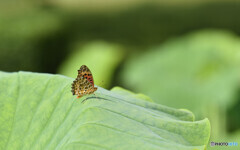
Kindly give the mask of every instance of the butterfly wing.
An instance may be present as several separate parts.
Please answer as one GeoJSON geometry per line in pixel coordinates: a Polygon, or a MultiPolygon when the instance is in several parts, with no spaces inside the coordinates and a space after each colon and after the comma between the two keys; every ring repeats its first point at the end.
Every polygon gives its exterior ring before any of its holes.
{"type": "Polygon", "coordinates": [[[82,77],[78,77],[73,81],[72,86],[72,91],[73,95],[78,95],[78,98],[82,97],[83,95],[90,94],[94,93],[97,89],[97,87],[94,87],[83,75],[82,77]]]}
{"type": "Polygon", "coordinates": [[[82,77],[82,76],[88,80],[92,85],[94,88],[94,82],[92,74],[90,70],[86,65],[82,65],[78,71],[78,76],[76,77],[82,77]]]}

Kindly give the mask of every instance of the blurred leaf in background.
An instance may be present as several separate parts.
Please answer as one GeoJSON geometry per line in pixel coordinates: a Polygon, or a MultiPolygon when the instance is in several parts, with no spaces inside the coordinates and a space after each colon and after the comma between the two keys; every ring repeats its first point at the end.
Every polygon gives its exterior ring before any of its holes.
{"type": "Polygon", "coordinates": [[[206,28],[217,28],[228,29],[240,35],[240,20],[236,19],[240,12],[239,5],[236,5],[236,1],[229,0],[217,1],[177,1],[144,1],[140,0],[120,1],[98,1],[94,2],[85,0],[81,1],[74,0],[64,1],[49,0],[35,1],[26,0],[18,1],[12,1],[2,0],[0,3],[0,70],[11,71],[27,70],[41,72],[56,73],[59,66],[66,57],[72,51],[69,49],[78,39],[81,42],[89,42],[97,40],[101,40],[119,44],[131,50],[129,53],[141,53],[147,47],[159,44],[171,37],[181,35],[191,31],[206,28]],[[134,48],[137,52],[132,52],[134,48]]]}
{"type": "Polygon", "coordinates": [[[236,36],[224,31],[209,31],[204,31],[189,35],[185,37],[167,42],[163,45],[146,52],[138,57],[134,57],[127,62],[123,70],[122,79],[124,85],[138,92],[146,93],[155,99],[157,102],[166,104],[170,106],[179,108],[186,107],[194,111],[197,110],[206,104],[217,103],[222,106],[230,106],[234,103],[235,97],[239,84],[240,47],[240,40],[236,36]]]}
{"type": "Polygon", "coordinates": [[[240,38],[230,32],[214,30],[206,30],[193,33],[184,37],[172,40],[158,47],[145,52],[145,53],[138,57],[134,57],[127,62],[123,70],[121,79],[124,86],[129,88],[134,91],[143,93],[148,95],[158,103],[177,108],[187,108],[195,113],[197,118],[201,118],[205,116],[209,117],[212,124],[212,138],[224,137],[221,135],[226,135],[227,116],[227,110],[237,103],[237,96],[240,80],[240,67],[240,38]]]}
{"type": "Polygon", "coordinates": [[[77,71],[81,66],[82,65],[86,65],[90,68],[93,75],[94,81],[96,85],[100,85],[102,87],[109,88],[110,85],[112,81],[114,73],[116,69],[120,64],[123,60],[124,56],[124,51],[119,45],[106,43],[107,42],[94,41],[96,42],[91,42],[88,44],[82,47],[82,46],[77,45],[74,50],[69,56],[63,63],[60,67],[58,73],[61,74],[66,75],[66,76],[75,78],[77,75],[77,71]]]}
{"type": "Polygon", "coordinates": [[[27,3],[14,1],[15,2],[1,1],[0,5],[0,66],[1,70],[11,71],[22,70],[39,71],[41,66],[41,62],[47,60],[42,60],[41,49],[39,44],[42,39],[50,36],[61,29],[62,25],[59,14],[53,11],[39,8],[35,3],[24,1],[27,3]]]}

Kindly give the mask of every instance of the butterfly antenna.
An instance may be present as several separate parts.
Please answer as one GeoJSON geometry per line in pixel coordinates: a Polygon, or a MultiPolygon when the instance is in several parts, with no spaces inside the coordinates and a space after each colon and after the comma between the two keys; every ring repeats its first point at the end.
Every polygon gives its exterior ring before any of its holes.
{"type": "Polygon", "coordinates": [[[83,103],[89,99],[93,99],[96,98],[100,100],[112,101],[113,103],[113,101],[105,98],[99,97],[95,95],[94,97],[88,97],[84,99],[81,103],[83,103]]]}

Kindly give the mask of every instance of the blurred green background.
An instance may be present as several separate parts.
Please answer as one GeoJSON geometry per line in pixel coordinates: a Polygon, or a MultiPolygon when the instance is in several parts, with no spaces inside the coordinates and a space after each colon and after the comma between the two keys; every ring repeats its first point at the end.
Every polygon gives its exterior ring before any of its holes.
{"type": "MultiPolygon", "coordinates": [[[[22,70],[27,71],[62,74],[71,77],[76,77],[78,68],[84,64],[90,68],[94,76],[95,83],[100,86],[109,89],[115,86],[121,86],[134,92],[146,94],[157,103],[176,108],[185,108],[195,113],[197,119],[202,119],[206,117],[210,119],[212,132],[210,141],[219,142],[240,142],[240,21],[240,2],[236,0],[197,0],[193,1],[183,0],[162,1],[124,0],[113,1],[105,0],[80,1],[74,0],[50,0],[32,1],[28,0],[18,1],[0,0],[0,70],[9,72],[22,70]]],[[[225,149],[226,147],[209,147],[209,149],[225,149]]],[[[239,145],[230,149],[239,149],[239,145]]]]}

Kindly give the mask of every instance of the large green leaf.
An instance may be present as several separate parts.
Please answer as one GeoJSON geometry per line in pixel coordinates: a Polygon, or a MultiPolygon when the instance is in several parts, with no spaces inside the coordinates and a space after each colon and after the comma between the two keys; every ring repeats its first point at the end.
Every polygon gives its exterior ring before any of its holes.
{"type": "Polygon", "coordinates": [[[88,100],[84,103],[80,103],[85,97],[78,99],[70,93],[71,83],[73,79],[59,75],[55,75],[23,72],[15,73],[8,73],[0,72],[0,150],[10,150],[61,149],[82,149],[86,150],[93,149],[112,149],[116,150],[125,149],[140,149],[183,150],[204,150],[209,139],[210,127],[208,119],[197,121],[193,121],[194,118],[192,113],[188,111],[174,109],[150,102],[144,100],[130,95],[130,93],[120,89],[114,89],[115,92],[106,90],[100,87],[95,93],[97,95],[88,95],[88,100]]]}

